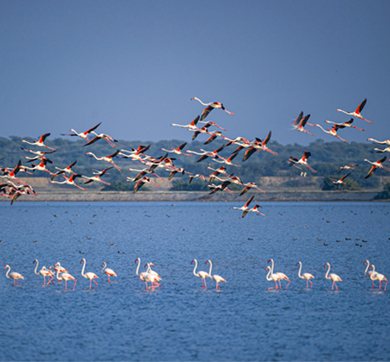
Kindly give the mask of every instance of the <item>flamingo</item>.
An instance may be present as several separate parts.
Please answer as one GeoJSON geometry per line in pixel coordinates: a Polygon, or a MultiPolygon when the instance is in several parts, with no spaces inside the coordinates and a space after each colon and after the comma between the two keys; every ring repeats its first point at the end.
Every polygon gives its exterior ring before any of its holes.
{"type": "Polygon", "coordinates": [[[269,281],[273,280],[275,283],[275,287],[270,287],[266,290],[275,289],[279,289],[277,282],[278,279],[279,281],[279,276],[275,274],[272,273],[272,270],[270,266],[267,266],[265,269],[265,271],[269,270],[268,275],[267,273],[266,279],[269,281]]]}
{"type": "Polygon", "coordinates": [[[174,176],[177,173],[181,173],[183,176],[186,172],[188,174],[192,174],[189,172],[184,170],[184,168],[177,168],[173,166],[170,166],[170,167],[166,169],[170,171],[170,173],[168,179],[169,180],[171,180],[174,176]]]}
{"type": "Polygon", "coordinates": [[[80,137],[88,142],[89,142],[88,135],[90,133],[96,129],[96,128],[100,126],[101,122],[100,123],[91,128],[86,131],[81,133],[76,133],[78,132],[73,129],[71,129],[69,130],[75,133],[69,134],[60,134],[63,136],[76,136],[80,137]]]}
{"type": "Polygon", "coordinates": [[[65,180],[60,182],[58,181],[53,180],[55,176],[56,175],[53,175],[50,182],[52,183],[61,184],[66,184],[75,186],[84,191],[86,191],[86,189],[78,185],[74,182],[76,178],[81,177],[83,176],[79,174],[72,174],[69,178],[64,175],[62,176],[66,179],[65,180]]]}
{"type": "Polygon", "coordinates": [[[107,185],[111,185],[111,183],[109,183],[100,179],[100,177],[104,175],[108,170],[113,168],[112,165],[111,167],[105,168],[105,169],[101,171],[95,170],[97,172],[94,172],[95,175],[91,177],[82,176],[84,177],[82,178],[89,179],[83,184],[88,184],[95,181],[96,182],[100,182],[107,185]]]}
{"type": "Polygon", "coordinates": [[[213,158],[212,160],[217,162],[219,163],[223,163],[228,165],[237,167],[241,167],[241,165],[233,164],[232,161],[238,154],[238,152],[235,152],[226,159],[226,158],[220,156],[217,158],[213,158]]]}
{"type": "Polygon", "coordinates": [[[8,265],[7,264],[4,268],[4,269],[8,268],[6,275],[7,278],[11,278],[14,279],[14,286],[16,281],[16,285],[20,286],[19,285],[17,280],[20,279],[24,279],[24,277],[20,274],[16,272],[9,273],[11,269],[12,268],[8,265]]]}
{"type": "Polygon", "coordinates": [[[383,149],[374,148],[374,152],[375,150],[377,154],[378,153],[390,152],[390,147],[385,147],[387,148],[383,149]]]}
{"type": "Polygon", "coordinates": [[[32,168],[26,167],[27,169],[35,171],[35,170],[42,171],[49,173],[50,175],[54,175],[54,173],[50,171],[46,168],[46,165],[48,161],[47,159],[42,159],[40,163],[38,165],[32,164],[30,165],[34,166],[32,168]]]}
{"type": "Polygon", "coordinates": [[[171,153],[176,153],[174,154],[188,156],[192,157],[192,155],[188,155],[188,154],[182,152],[183,148],[187,145],[187,142],[184,143],[180,145],[176,148],[171,147],[171,150],[166,150],[168,149],[161,148],[161,150],[171,153]]]}
{"type": "Polygon", "coordinates": [[[156,280],[152,281],[152,286],[153,288],[158,287],[162,288],[160,284],[158,282],[162,280],[162,279],[158,273],[151,269],[151,266],[155,267],[153,263],[147,263],[144,267],[148,266],[146,273],[152,275],[155,279],[156,280]]]}
{"type": "Polygon", "coordinates": [[[314,134],[305,129],[304,128],[306,124],[313,126],[312,124],[308,123],[307,122],[310,117],[310,114],[306,115],[308,116],[303,117],[303,112],[301,112],[298,117],[297,117],[293,123],[293,129],[305,133],[307,133],[314,136],[314,134]]]}
{"type": "MultiPolygon", "coordinates": [[[[210,121],[201,128],[194,127],[197,129],[193,132],[192,140],[195,140],[199,134],[203,133],[208,134],[208,129],[211,125],[210,121]]],[[[189,131],[193,131],[193,129],[188,129],[189,131]]]]}
{"type": "Polygon", "coordinates": [[[211,276],[209,274],[203,271],[198,271],[200,272],[196,273],[195,272],[197,268],[198,263],[196,259],[195,259],[193,260],[192,260],[191,264],[195,263],[195,266],[193,272],[194,275],[201,278],[202,284],[202,290],[203,288],[207,289],[206,278],[211,276]]]}
{"type": "Polygon", "coordinates": [[[374,143],[386,145],[390,146],[390,139],[383,141],[379,141],[372,138],[369,138],[366,140],[370,141],[374,142],[374,143]]]}
{"type": "MultiPolygon", "coordinates": [[[[370,270],[369,271],[370,263],[368,260],[366,260],[363,265],[366,265],[367,263],[367,266],[364,273],[366,277],[369,277],[370,278],[372,273],[374,272],[370,270]]],[[[372,280],[372,287],[374,290],[374,280],[372,280]]]]}
{"type": "Polygon", "coordinates": [[[250,189],[254,188],[263,193],[265,193],[266,192],[258,188],[256,184],[254,183],[256,182],[250,182],[248,183],[244,183],[241,185],[245,186],[243,190],[241,191],[240,196],[244,194],[250,190],[250,189]]]}
{"type": "Polygon", "coordinates": [[[336,125],[342,127],[342,128],[347,127],[353,128],[358,130],[365,131],[365,130],[352,125],[352,124],[354,120],[352,117],[350,120],[342,123],[338,123],[327,120],[324,121],[327,123],[328,123],[336,125]]]}
{"type": "Polygon", "coordinates": [[[84,272],[86,264],[86,259],[84,258],[79,262],[84,264],[81,272],[81,275],[85,278],[90,280],[90,288],[91,290],[91,286],[92,280],[95,284],[95,290],[97,287],[97,282],[93,279],[99,277],[95,274],[91,272],[85,273],[84,275],[84,272]]]}
{"type": "Polygon", "coordinates": [[[33,145],[43,147],[50,149],[54,151],[57,149],[49,147],[45,145],[44,144],[45,139],[49,136],[50,136],[50,133],[46,133],[41,135],[38,141],[34,139],[32,143],[26,140],[22,140],[20,141],[31,145],[33,145]]]}
{"type": "Polygon", "coordinates": [[[259,214],[263,216],[267,216],[267,215],[260,212],[259,209],[260,208],[262,207],[258,204],[255,205],[255,206],[248,210],[248,212],[254,212],[259,214]]]}
{"type": "Polygon", "coordinates": [[[211,260],[207,260],[205,264],[210,264],[209,273],[208,273],[210,278],[216,282],[216,290],[220,290],[219,282],[225,282],[227,281],[220,276],[218,275],[213,275],[211,274],[212,268],[212,264],[211,260]]]}
{"type": "Polygon", "coordinates": [[[337,138],[346,143],[348,143],[349,142],[339,136],[337,133],[337,130],[343,128],[344,128],[344,126],[340,126],[335,124],[332,129],[329,129],[325,130],[322,126],[318,124],[315,124],[312,126],[319,127],[326,133],[337,138]]]}
{"type": "Polygon", "coordinates": [[[268,152],[272,154],[277,155],[278,153],[271,150],[267,147],[267,143],[270,141],[271,135],[271,130],[263,142],[261,139],[257,138],[250,144],[251,146],[245,153],[242,161],[246,161],[251,155],[257,151],[261,151],[262,150],[268,152]]]}
{"type": "Polygon", "coordinates": [[[56,273],[58,271],[61,273],[65,273],[63,272],[67,273],[67,270],[63,267],[61,266],[60,262],[57,262],[55,265],[54,271],[55,269],[56,273]]]}
{"type": "Polygon", "coordinates": [[[357,167],[358,165],[356,164],[350,164],[352,165],[348,165],[340,167],[340,169],[336,172],[339,173],[343,170],[345,169],[349,169],[354,170],[356,166],[357,167]]]}
{"type": "MultiPolygon", "coordinates": [[[[276,272],[278,273],[274,273],[279,277],[279,285],[281,289],[281,279],[288,280],[288,285],[287,283],[286,289],[287,289],[291,281],[289,279],[285,274],[281,272],[276,272]]],[[[272,275],[274,272],[274,263],[273,259],[271,259],[267,262],[270,263],[271,261],[272,275]]]]}
{"type": "Polygon", "coordinates": [[[74,285],[72,290],[74,290],[76,285],[77,281],[73,276],[66,272],[63,272],[57,271],[57,278],[59,281],[60,282],[63,280],[65,280],[65,289],[67,292],[67,281],[70,280],[74,280],[74,285]]]}
{"type": "Polygon", "coordinates": [[[387,279],[384,275],[377,272],[375,272],[375,266],[372,264],[370,267],[370,269],[373,269],[371,274],[370,277],[374,285],[374,280],[378,280],[380,282],[379,285],[379,292],[381,289],[382,284],[385,280],[385,286],[384,291],[386,291],[387,284],[388,280],[387,279]]]}
{"type": "Polygon", "coordinates": [[[116,168],[120,171],[121,171],[121,167],[119,167],[113,162],[112,158],[113,158],[118,155],[120,151],[118,149],[117,151],[110,155],[103,157],[104,156],[100,157],[95,155],[91,152],[87,152],[86,155],[90,155],[96,159],[97,160],[102,160],[106,162],[110,163],[116,168]]]}
{"type": "Polygon", "coordinates": [[[61,174],[66,173],[71,174],[75,174],[75,172],[71,169],[77,162],[77,160],[76,160],[65,168],[61,169],[62,168],[54,167],[59,170],[58,172],[54,173],[52,177],[55,177],[61,174]]]}
{"type": "Polygon", "coordinates": [[[212,132],[205,132],[211,136],[204,142],[205,145],[210,143],[215,140],[218,136],[223,138],[224,140],[227,139],[230,141],[231,141],[230,139],[225,136],[219,131],[216,131],[212,132]]]}
{"type": "Polygon", "coordinates": [[[352,173],[349,173],[345,175],[339,179],[334,179],[330,178],[334,184],[346,184],[344,183],[346,182],[342,181],[352,173]]]}
{"type": "Polygon", "coordinates": [[[155,277],[150,280],[152,276],[146,272],[141,272],[143,273],[138,274],[141,261],[140,257],[135,260],[135,263],[139,262],[138,263],[136,271],[136,275],[139,276],[140,280],[144,282],[145,282],[145,291],[153,287],[148,287],[147,283],[150,281],[153,282],[157,280],[157,278],[155,277]]]}
{"type": "Polygon", "coordinates": [[[305,274],[301,275],[302,264],[300,260],[296,265],[300,265],[298,273],[299,278],[308,280],[307,281],[307,285],[306,288],[308,288],[308,284],[310,281],[311,285],[311,289],[313,286],[313,284],[311,280],[310,279],[315,277],[313,275],[309,273],[303,273],[305,274]]]}
{"type": "Polygon", "coordinates": [[[229,175],[226,171],[226,167],[224,166],[219,167],[218,169],[213,169],[215,168],[210,167],[210,164],[207,168],[213,171],[215,171],[209,175],[209,182],[212,182],[217,175],[222,174],[226,176],[230,176],[229,175]]]}
{"type": "Polygon", "coordinates": [[[361,116],[361,112],[363,109],[367,101],[367,99],[364,99],[363,102],[362,101],[354,112],[347,112],[340,109],[335,110],[346,114],[363,120],[371,124],[373,124],[373,122],[368,120],[361,116]]]}
{"type": "Polygon", "coordinates": [[[215,102],[205,103],[196,97],[194,97],[190,99],[192,100],[196,100],[202,104],[202,105],[207,106],[203,111],[202,114],[201,121],[203,121],[214,108],[215,110],[215,108],[224,110],[225,112],[231,115],[233,115],[235,114],[231,112],[227,110],[226,110],[221,102],[215,102]]]}
{"type": "Polygon", "coordinates": [[[369,161],[368,159],[364,159],[364,161],[368,162],[373,165],[372,166],[368,173],[365,177],[365,179],[366,179],[373,175],[377,168],[382,168],[388,171],[390,171],[390,169],[384,166],[383,167],[383,162],[385,162],[387,158],[386,156],[381,159],[377,161],[373,162],[369,161]]]}
{"type": "Polygon", "coordinates": [[[307,163],[308,158],[312,155],[311,154],[309,151],[304,151],[304,153],[301,159],[293,158],[291,155],[288,161],[290,165],[290,167],[293,166],[301,170],[302,170],[301,168],[296,165],[296,164],[300,164],[304,166],[309,168],[313,173],[317,173],[317,171],[310,167],[307,163]]]}
{"type": "Polygon", "coordinates": [[[329,263],[327,263],[323,266],[326,267],[328,266],[328,269],[326,273],[325,278],[333,281],[331,290],[333,290],[334,285],[336,289],[338,292],[338,288],[336,282],[338,281],[342,281],[342,279],[337,275],[333,273],[331,273],[328,277],[329,272],[331,267],[329,263]]]}
{"type": "Polygon", "coordinates": [[[197,122],[198,123],[200,116],[197,116],[191,123],[187,125],[171,124],[171,126],[175,126],[183,128],[187,128],[187,130],[194,131],[200,130],[196,127],[197,122]]]}
{"type": "Polygon", "coordinates": [[[201,155],[201,157],[195,162],[200,162],[204,160],[209,157],[216,158],[220,157],[219,156],[218,153],[223,150],[226,146],[227,145],[222,145],[222,146],[213,151],[206,151],[202,149],[199,150],[203,152],[202,153],[194,152],[196,151],[187,150],[187,153],[191,153],[199,155],[201,155]]]}
{"type": "Polygon", "coordinates": [[[16,175],[19,171],[21,166],[21,161],[20,159],[17,165],[16,165],[12,171],[8,171],[6,168],[5,175],[0,175],[0,177],[9,179],[10,180],[14,180],[19,183],[24,183],[16,177],[16,175]]]}
{"type": "Polygon", "coordinates": [[[225,180],[227,181],[222,182],[222,184],[218,185],[213,184],[207,185],[208,187],[212,189],[212,191],[208,194],[212,194],[218,191],[218,190],[225,191],[230,192],[228,193],[234,194],[234,191],[229,189],[227,186],[231,183],[229,180],[225,180]]]}
{"type": "MultiPolygon", "coordinates": [[[[145,183],[153,184],[151,185],[156,185],[158,187],[160,186],[156,183],[152,181],[146,176],[142,178],[135,184],[133,192],[134,195],[145,183]]],[[[127,180],[130,181],[135,181],[128,177],[127,176],[127,180]]]]}
{"type": "Polygon", "coordinates": [[[106,267],[106,262],[103,262],[101,266],[103,267],[102,272],[103,273],[107,274],[108,278],[108,282],[110,282],[110,276],[114,276],[117,277],[117,274],[111,269],[106,267]]]}
{"type": "Polygon", "coordinates": [[[201,174],[197,174],[189,176],[189,184],[191,183],[194,178],[199,178],[205,181],[207,181],[207,177],[201,174]]]}
{"type": "MultiPolygon", "coordinates": [[[[39,261],[36,259],[32,262],[37,264],[36,265],[34,272],[36,275],[40,275],[43,276],[44,280],[44,284],[42,285],[46,285],[46,282],[45,278],[46,276],[49,277],[51,273],[44,267],[38,272],[37,273],[37,269],[39,265],[39,261]]],[[[49,284],[49,280],[48,282],[47,284],[49,284]]]]}
{"type": "Polygon", "coordinates": [[[100,133],[102,134],[98,134],[93,131],[90,133],[92,133],[97,137],[95,137],[89,141],[84,145],[84,147],[90,145],[94,143],[100,139],[103,139],[107,141],[110,145],[110,146],[115,147],[115,144],[112,142],[118,142],[117,140],[110,136],[106,134],[100,133]]]}
{"type": "Polygon", "coordinates": [[[247,214],[249,211],[250,210],[249,205],[253,200],[255,195],[253,195],[253,196],[249,198],[245,204],[241,207],[240,208],[236,207],[233,207],[233,209],[235,209],[243,211],[242,218],[244,218],[247,214]]]}

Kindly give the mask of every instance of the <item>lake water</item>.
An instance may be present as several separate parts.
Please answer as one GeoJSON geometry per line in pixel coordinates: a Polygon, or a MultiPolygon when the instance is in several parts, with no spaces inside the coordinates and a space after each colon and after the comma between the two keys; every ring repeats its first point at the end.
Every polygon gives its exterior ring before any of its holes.
{"type": "Polygon", "coordinates": [[[231,209],[238,203],[42,203],[16,202],[13,206],[0,202],[0,256],[2,268],[7,264],[25,277],[15,288],[12,279],[0,276],[0,356],[0,360],[85,361],[155,360],[166,361],[343,360],[390,360],[390,314],[389,291],[371,290],[371,281],[364,275],[364,262],[367,258],[384,275],[390,276],[390,203],[263,203],[262,212],[269,216],[249,214],[242,220],[240,211],[231,209]],[[64,292],[64,282],[43,287],[43,277],[34,274],[34,258],[47,267],[59,261],[78,281],[74,291],[64,292]],[[162,290],[145,292],[145,286],[135,274],[137,257],[142,260],[141,271],[145,262],[153,262],[162,279],[162,290]],[[205,261],[211,258],[214,272],[228,281],[216,292],[214,281],[207,279],[208,290],[201,290],[201,280],[193,275],[192,259],[199,261],[198,270],[209,271],[205,261]],[[271,257],[275,262],[275,272],[283,272],[291,278],[289,289],[266,291],[275,283],[266,280],[266,265],[271,257]],[[89,290],[89,281],[81,276],[81,258],[87,258],[86,272],[94,272],[99,276],[97,289],[89,290]],[[339,292],[330,292],[332,281],[324,279],[327,261],[344,282],[338,282],[339,292]],[[298,278],[297,261],[303,262],[303,272],[309,272],[315,276],[313,289],[306,290],[306,281],[298,278]],[[104,261],[119,275],[109,283],[100,266],[104,261]]]}

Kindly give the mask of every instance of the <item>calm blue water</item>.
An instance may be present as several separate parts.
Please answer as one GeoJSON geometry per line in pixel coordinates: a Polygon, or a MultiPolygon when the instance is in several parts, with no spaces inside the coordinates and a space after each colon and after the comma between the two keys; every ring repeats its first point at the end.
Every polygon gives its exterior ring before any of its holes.
{"type": "Polygon", "coordinates": [[[231,208],[238,203],[102,203],[15,203],[12,207],[8,203],[0,203],[0,266],[10,265],[12,270],[25,275],[19,287],[14,287],[12,279],[0,278],[0,360],[138,360],[179,361],[330,360],[390,360],[389,292],[372,291],[370,280],[364,276],[364,260],[369,259],[381,273],[390,276],[390,250],[389,203],[262,203],[266,217],[250,214],[241,220],[241,212],[231,208]],[[47,267],[60,261],[78,281],[74,291],[65,292],[63,283],[47,286],[42,286],[42,277],[34,274],[34,258],[47,267]],[[144,285],[135,274],[137,256],[143,263],[153,262],[156,270],[163,278],[161,292],[144,291],[144,285]],[[208,290],[201,290],[201,280],[193,275],[191,261],[195,257],[199,263],[199,270],[209,271],[204,261],[212,259],[214,273],[226,278],[227,283],[221,283],[221,291],[216,291],[214,282],[208,279],[208,290]],[[265,268],[269,258],[275,259],[275,272],[285,272],[292,282],[287,290],[267,290],[273,283],[266,280],[265,268]],[[82,257],[87,259],[86,269],[99,275],[97,290],[89,290],[89,281],[80,276],[82,257]],[[331,281],[324,278],[326,261],[332,265],[331,272],[340,275],[339,292],[330,292],[331,281]],[[305,290],[306,281],[297,277],[297,261],[303,262],[303,271],[315,275],[313,290],[305,290]],[[118,275],[110,285],[100,266],[104,260],[118,275]]]}

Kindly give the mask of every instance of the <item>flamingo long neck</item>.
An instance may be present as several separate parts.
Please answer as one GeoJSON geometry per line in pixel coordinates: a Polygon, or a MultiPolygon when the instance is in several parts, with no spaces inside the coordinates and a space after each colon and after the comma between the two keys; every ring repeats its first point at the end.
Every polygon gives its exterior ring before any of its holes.
{"type": "Polygon", "coordinates": [[[316,126],[321,128],[325,133],[330,133],[330,132],[324,129],[321,125],[317,124],[316,126]]]}
{"type": "Polygon", "coordinates": [[[104,261],[103,265],[102,274],[103,272],[106,267],[106,263],[104,261]]]}
{"type": "Polygon", "coordinates": [[[197,264],[198,265],[196,258],[195,260],[194,258],[195,266],[193,270],[193,274],[196,276],[198,276],[195,272],[197,268],[197,264]]]}
{"type": "Polygon", "coordinates": [[[375,265],[371,265],[372,271],[371,275],[370,276],[371,280],[376,280],[374,278],[376,273],[375,270],[375,265]]]}
{"type": "Polygon", "coordinates": [[[141,259],[140,258],[136,259],[138,260],[138,263],[136,271],[136,275],[138,276],[139,275],[138,271],[139,273],[140,262],[141,264],[141,259]]]}
{"type": "Polygon", "coordinates": [[[365,270],[365,271],[366,276],[370,265],[370,263],[367,259],[366,263],[367,261],[367,266],[365,270]]]}
{"type": "Polygon", "coordinates": [[[299,268],[298,274],[299,278],[303,278],[301,275],[302,264],[303,263],[299,262],[300,267],[299,268]]]}
{"type": "Polygon", "coordinates": [[[8,272],[7,270],[6,277],[9,278],[10,278],[8,275],[11,269],[11,267],[10,266],[6,266],[8,267],[8,272]]]}
{"type": "Polygon", "coordinates": [[[36,266],[34,272],[35,274],[39,275],[39,272],[38,274],[37,270],[39,263],[37,259],[36,261],[36,266]]]}
{"type": "Polygon", "coordinates": [[[205,103],[201,101],[201,100],[196,97],[192,98],[200,102],[202,105],[207,106],[211,105],[213,103],[205,103]]]}
{"type": "Polygon", "coordinates": [[[274,267],[274,263],[273,259],[270,259],[271,263],[271,267],[270,271],[273,275],[274,267]]]}
{"type": "Polygon", "coordinates": [[[57,280],[59,280],[60,281],[64,279],[60,276],[60,272],[58,269],[56,274],[57,280]]]}
{"type": "Polygon", "coordinates": [[[330,264],[328,264],[328,269],[325,276],[326,279],[331,279],[331,277],[328,277],[329,271],[330,273],[330,267],[331,269],[330,264]]]}
{"type": "Polygon", "coordinates": [[[83,267],[81,273],[81,274],[84,278],[85,276],[84,272],[86,264],[86,260],[84,258],[83,260],[83,267]]]}
{"type": "Polygon", "coordinates": [[[270,276],[270,275],[272,271],[271,267],[268,267],[269,271],[266,277],[267,280],[270,281],[272,280],[270,276]]]}
{"type": "Polygon", "coordinates": [[[209,259],[208,261],[210,265],[209,272],[210,277],[212,274],[211,275],[212,268],[212,263],[209,259]]]}

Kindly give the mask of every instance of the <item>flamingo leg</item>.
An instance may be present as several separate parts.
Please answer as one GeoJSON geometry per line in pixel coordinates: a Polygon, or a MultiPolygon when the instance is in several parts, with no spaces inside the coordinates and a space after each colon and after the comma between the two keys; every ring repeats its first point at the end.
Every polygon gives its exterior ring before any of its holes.
{"type": "Polygon", "coordinates": [[[386,280],[384,291],[386,291],[387,283],[389,281],[386,280]]]}
{"type": "Polygon", "coordinates": [[[207,289],[206,279],[204,277],[204,281],[205,289],[207,289]]]}
{"type": "Polygon", "coordinates": [[[65,280],[65,289],[67,292],[67,280],[65,280]]]}
{"type": "Polygon", "coordinates": [[[382,282],[384,281],[380,281],[379,286],[379,291],[381,291],[382,282]]]}
{"type": "Polygon", "coordinates": [[[92,278],[91,280],[90,278],[90,290],[91,288],[92,278]]]}
{"type": "Polygon", "coordinates": [[[374,280],[372,280],[372,288],[375,289],[374,284],[374,280]]]}
{"type": "Polygon", "coordinates": [[[306,289],[308,289],[308,284],[309,280],[307,278],[307,284],[306,289]]]}
{"type": "Polygon", "coordinates": [[[96,290],[98,285],[96,281],[92,279],[92,280],[95,284],[95,285],[96,290]]]}
{"type": "Polygon", "coordinates": [[[285,289],[287,289],[289,285],[291,282],[291,280],[288,280],[288,283],[285,289]]]}
{"type": "Polygon", "coordinates": [[[110,284],[110,275],[108,275],[108,281],[110,284]]]}
{"type": "Polygon", "coordinates": [[[73,287],[73,291],[75,288],[75,286],[77,282],[77,281],[76,279],[73,287]]]}
{"type": "Polygon", "coordinates": [[[311,289],[313,287],[313,283],[309,280],[309,281],[311,284],[311,289]]]}

